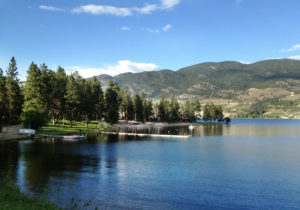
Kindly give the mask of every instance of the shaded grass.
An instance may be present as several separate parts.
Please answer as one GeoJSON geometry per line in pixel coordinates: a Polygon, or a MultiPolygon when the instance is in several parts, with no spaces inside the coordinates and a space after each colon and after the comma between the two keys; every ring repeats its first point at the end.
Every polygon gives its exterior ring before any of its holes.
{"type": "Polygon", "coordinates": [[[39,199],[23,194],[18,187],[15,186],[11,181],[5,180],[0,183],[0,210],[56,210],[60,209],[45,198],[39,199]]]}

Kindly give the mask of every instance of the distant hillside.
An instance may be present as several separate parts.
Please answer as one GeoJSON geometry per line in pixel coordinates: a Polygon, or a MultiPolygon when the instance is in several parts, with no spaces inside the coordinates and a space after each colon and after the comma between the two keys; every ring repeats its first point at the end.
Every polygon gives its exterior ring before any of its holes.
{"type": "Polygon", "coordinates": [[[277,59],[275,60],[267,60],[251,64],[244,64],[237,62],[228,61],[224,62],[211,62],[203,63],[183,68],[177,71],[166,70],[137,73],[125,73],[113,77],[106,75],[99,75],[97,78],[105,88],[109,80],[112,80],[122,87],[128,86],[132,93],[137,93],[144,92],[150,97],[155,98],[162,94],[169,96],[174,95],[180,98],[198,97],[201,99],[213,98],[226,99],[234,99],[238,100],[241,95],[245,96],[257,91],[253,88],[260,89],[268,89],[281,90],[277,93],[281,96],[288,95],[293,91],[295,95],[300,93],[300,61],[287,59],[277,59]]]}

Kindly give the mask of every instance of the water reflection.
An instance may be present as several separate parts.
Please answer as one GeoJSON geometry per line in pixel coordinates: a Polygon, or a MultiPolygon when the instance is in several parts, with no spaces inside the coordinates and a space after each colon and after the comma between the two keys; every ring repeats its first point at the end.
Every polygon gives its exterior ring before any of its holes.
{"type": "Polygon", "coordinates": [[[109,135],[89,136],[87,141],[79,142],[47,141],[23,142],[0,145],[0,174],[10,172],[18,184],[26,192],[39,195],[43,192],[44,188],[50,188],[49,197],[62,206],[70,202],[71,198],[77,196],[85,201],[92,200],[95,205],[105,209],[123,208],[138,209],[197,209],[202,208],[207,209],[230,208],[236,209],[251,208],[298,207],[300,203],[299,197],[300,189],[299,149],[300,124],[286,125],[283,120],[281,125],[264,124],[246,123],[226,125],[201,125],[190,131],[187,126],[177,127],[165,127],[130,130],[129,131],[145,133],[150,132],[166,134],[190,134],[194,136],[187,139],[175,138],[158,138],[109,135]],[[56,197],[62,198],[57,202],[56,197]]]}
{"type": "MultiPolygon", "coordinates": [[[[238,120],[241,124],[236,123],[230,124],[201,124],[195,125],[195,129],[189,129],[189,125],[181,126],[152,126],[146,127],[140,126],[125,128],[119,128],[118,132],[133,133],[160,134],[179,135],[206,136],[263,136],[267,137],[278,136],[300,136],[300,120],[286,120],[288,121],[280,120],[265,120],[265,125],[263,120],[259,120],[258,124],[252,123],[256,120],[238,120]],[[271,123],[274,121],[280,121],[281,124],[277,122],[275,123],[271,123]],[[250,122],[248,124],[245,122],[250,122]],[[294,122],[294,124],[291,123],[294,122]]],[[[128,140],[126,136],[120,136],[121,139],[128,140]]]]}
{"type": "Polygon", "coordinates": [[[2,179],[6,177],[8,175],[14,180],[16,180],[16,178],[18,167],[17,161],[18,161],[20,157],[19,146],[18,147],[19,143],[17,142],[13,142],[11,143],[0,143],[0,179],[2,179]]]}

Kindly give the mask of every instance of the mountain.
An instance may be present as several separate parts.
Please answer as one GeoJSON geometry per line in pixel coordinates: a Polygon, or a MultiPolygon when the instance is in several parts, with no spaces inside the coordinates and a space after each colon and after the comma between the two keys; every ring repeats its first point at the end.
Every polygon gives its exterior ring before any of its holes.
{"type": "Polygon", "coordinates": [[[230,61],[220,62],[211,62],[203,63],[183,68],[177,71],[166,70],[136,73],[125,73],[113,77],[106,75],[100,75],[96,77],[102,84],[105,88],[109,80],[113,80],[122,88],[128,86],[132,93],[138,93],[142,92],[146,93],[148,97],[155,98],[162,94],[169,96],[174,95],[179,98],[186,99],[196,97],[200,99],[205,99],[212,98],[221,99],[242,100],[247,96],[255,95],[255,92],[262,94],[259,90],[266,92],[266,97],[272,98],[272,89],[275,93],[276,97],[290,96],[292,91],[294,95],[300,93],[300,61],[288,59],[273,59],[250,64],[244,64],[237,62],[230,61]]]}

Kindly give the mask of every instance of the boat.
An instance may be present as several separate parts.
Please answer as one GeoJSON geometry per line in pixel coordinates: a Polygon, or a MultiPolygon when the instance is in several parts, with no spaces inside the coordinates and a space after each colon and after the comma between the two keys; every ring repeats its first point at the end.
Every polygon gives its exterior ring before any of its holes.
{"type": "Polygon", "coordinates": [[[84,136],[80,136],[75,134],[74,134],[67,136],[63,136],[63,139],[69,141],[78,141],[83,140],[86,138],[84,136]]]}
{"type": "Polygon", "coordinates": [[[192,130],[197,126],[190,125],[189,128],[191,130],[192,130]]]}

